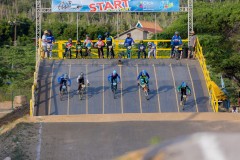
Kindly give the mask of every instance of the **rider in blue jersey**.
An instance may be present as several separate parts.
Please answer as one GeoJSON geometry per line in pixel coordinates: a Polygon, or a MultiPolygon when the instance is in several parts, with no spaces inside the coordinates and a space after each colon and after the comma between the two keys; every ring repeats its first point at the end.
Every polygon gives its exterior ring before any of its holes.
{"type": "Polygon", "coordinates": [[[131,57],[131,50],[132,46],[134,43],[134,41],[131,37],[131,33],[129,33],[128,32],[127,37],[125,40],[124,45],[127,49],[127,53],[126,51],[127,55],[127,58],[130,59],[131,57]]]}
{"type": "Polygon", "coordinates": [[[62,76],[58,77],[58,82],[60,85],[60,89],[59,87],[60,92],[61,92],[63,84],[64,85],[67,87],[67,86],[71,86],[71,82],[70,78],[69,78],[67,73],[63,74],[62,76]]]}
{"type": "Polygon", "coordinates": [[[171,48],[172,46],[171,55],[172,58],[173,54],[173,53],[175,46],[179,46],[182,45],[182,40],[180,36],[179,37],[179,33],[180,32],[176,31],[174,36],[172,37],[171,42],[171,48]]]}
{"type": "Polygon", "coordinates": [[[131,33],[127,33],[127,38],[125,39],[124,46],[126,47],[131,46],[135,43],[131,36],[131,33]]]}
{"type": "Polygon", "coordinates": [[[47,48],[49,46],[50,47],[49,50],[49,56],[48,54],[49,58],[52,58],[52,48],[55,41],[55,40],[54,36],[53,36],[51,31],[49,30],[48,29],[48,33],[46,37],[47,44],[47,48]]]}

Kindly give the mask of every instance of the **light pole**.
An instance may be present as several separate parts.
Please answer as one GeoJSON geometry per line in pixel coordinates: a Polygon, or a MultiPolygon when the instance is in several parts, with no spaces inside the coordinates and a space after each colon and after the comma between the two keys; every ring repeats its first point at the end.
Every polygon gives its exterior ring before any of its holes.
{"type": "Polygon", "coordinates": [[[14,26],[14,38],[13,45],[16,46],[17,46],[16,38],[17,30],[17,23],[19,23],[15,20],[13,21],[8,21],[8,23],[12,26],[14,26]]]}
{"type": "Polygon", "coordinates": [[[79,38],[78,31],[79,33],[78,29],[78,25],[79,13],[77,13],[77,40],[81,40],[79,38]]]}

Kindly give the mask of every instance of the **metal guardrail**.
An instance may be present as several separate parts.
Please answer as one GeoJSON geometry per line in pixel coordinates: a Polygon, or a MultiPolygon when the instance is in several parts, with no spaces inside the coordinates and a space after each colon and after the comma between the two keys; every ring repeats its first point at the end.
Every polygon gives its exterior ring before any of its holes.
{"type": "Polygon", "coordinates": [[[214,112],[218,112],[218,99],[213,87],[213,83],[214,83],[211,79],[209,73],[209,71],[208,71],[205,58],[203,54],[202,48],[198,39],[197,40],[196,51],[196,55],[197,57],[203,72],[203,73],[207,87],[210,98],[210,102],[213,110],[214,112]]]}
{"type": "MultiPolygon", "coordinates": [[[[68,40],[58,40],[54,45],[53,53],[57,53],[58,57],[56,57],[61,59],[63,58],[63,54],[65,51],[64,46],[67,41],[68,40]]],[[[156,46],[156,48],[157,52],[163,51],[170,51],[171,49],[172,48],[167,48],[159,47],[159,43],[166,43],[170,44],[170,41],[172,40],[143,40],[144,43],[151,42],[153,42],[156,46]]],[[[120,53],[126,51],[126,49],[127,48],[123,47],[124,40],[114,40],[114,52],[116,53],[120,53]]],[[[157,58],[170,58],[170,52],[167,54],[169,55],[162,55],[159,53],[157,53],[156,59],[157,58]]],[[[97,48],[92,48],[92,54],[97,57],[97,48]]],[[[136,46],[134,45],[132,49],[132,51],[136,52],[138,50],[136,46]]],[[[135,40],[135,43],[137,44],[141,41],[139,40],[135,40]]],[[[131,57],[133,58],[137,58],[137,56],[136,54],[131,57]]],[[[186,38],[185,40],[181,40],[184,42],[188,42],[188,40],[186,38]]],[[[97,40],[92,40],[93,43],[97,42],[97,40]]],[[[73,51],[75,51],[75,46],[73,46],[73,51]]],[[[76,43],[76,39],[75,41],[73,40],[74,45],[76,43]]],[[[104,49],[104,50],[106,54],[106,49],[104,49]]],[[[116,54],[116,57],[118,57],[118,54],[116,54]]],[[[76,52],[73,52],[73,56],[75,53],[76,52]]],[[[80,41],[83,42],[83,40],[80,41]]],[[[105,46],[104,48],[106,48],[105,46]]]]}

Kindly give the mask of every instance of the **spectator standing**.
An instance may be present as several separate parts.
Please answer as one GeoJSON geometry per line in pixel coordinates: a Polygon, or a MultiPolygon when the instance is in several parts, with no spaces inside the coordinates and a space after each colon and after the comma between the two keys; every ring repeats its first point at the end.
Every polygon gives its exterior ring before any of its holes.
{"type": "Polygon", "coordinates": [[[49,31],[45,30],[43,35],[42,38],[42,45],[44,55],[43,53],[42,58],[48,57],[47,56],[47,40],[48,32],[49,31]]]}
{"type": "Polygon", "coordinates": [[[191,57],[192,54],[192,58],[195,59],[195,52],[196,40],[197,38],[194,31],[189,32],[191,33],[190,42],[189,43],[188,58],[189,60],[191,57]]]}
{"type": "Polygon", "coordinates": [[[47,39],[47,46],[51,47],[49,49],[49,55],[48,55],[51,60],[52,56],[52,52],[53,44],[55,43],[55,39],[51,31],[49,29],[48,32],[46,39],[47,39]]]}

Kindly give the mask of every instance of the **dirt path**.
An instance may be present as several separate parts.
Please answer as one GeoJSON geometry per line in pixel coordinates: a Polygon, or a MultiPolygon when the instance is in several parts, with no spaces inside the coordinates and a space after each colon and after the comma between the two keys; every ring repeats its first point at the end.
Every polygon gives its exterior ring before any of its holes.
{"type": "MultiPolygon", "coordinates": [[[[10,101],[3,101],[5,102],[0,102],[0,118],[1,118],[8,114],[9,112],[10,114],[13,110],[12,106],[12,102],[10,101]]],[[[18,105],[14,103],[13,105],[14,109],[18,107],[15,106],[19,106],[18,105]]]]}

